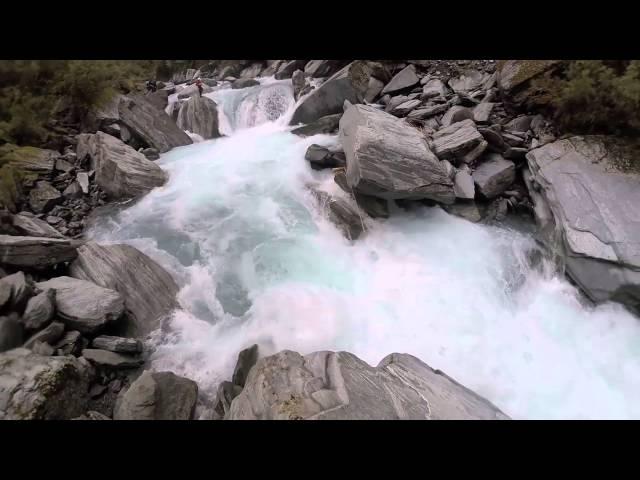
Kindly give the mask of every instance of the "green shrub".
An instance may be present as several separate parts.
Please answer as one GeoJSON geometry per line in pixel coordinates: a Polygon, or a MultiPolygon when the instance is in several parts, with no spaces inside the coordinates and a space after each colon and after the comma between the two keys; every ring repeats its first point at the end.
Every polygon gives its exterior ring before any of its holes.
{"type": "Polygon", "coordinates": [[[600,134],[637,135],[640,131],[640,61],[610,62],[595,60],[583,60],[571,62],[563,78],[549,79],[543,88],[550,92],[552,99],[551,103],[554,110],[554,116],[557,124],[562,131],[581,134],[600,134]]]}

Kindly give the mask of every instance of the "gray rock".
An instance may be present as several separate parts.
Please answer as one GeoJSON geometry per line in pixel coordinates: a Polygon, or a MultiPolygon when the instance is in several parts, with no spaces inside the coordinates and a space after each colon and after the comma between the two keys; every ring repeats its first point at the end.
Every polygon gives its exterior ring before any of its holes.
{"type": "Polygon", "coordinates": [[[23,327],[18,318],[17,314],[6,316],[0,316],[0,353],[19,347],[23,344],[23,335],[24,337],[23,327]]]}
{"type": "Polygon", "coordinates": [[[159,265],[143,253],[128,245],[113,245],[103,246],[90,242],[78,249],[78,258],[71,266],[70,272],[73,277],[91,281],[103,287],[118,291],[123,296],[129,322],[126,337],[142,337],[159,327],[161,318],[170,313],[177,305],[176,298],[178,287],[170,275],[159,265]]]}
{"type": "Polygon", "coordinates": [[[294,99],[298,99],[302,90],[303,90],[306,85],[306,81],[304,73],[302,70],[296,70],[292,76],[292,83],[294,95],[294,99]]]}
{"type": "Polygon", "coordinates": [[[449,214],[463,218],[474,223],[479,223],[482,219],[482,215],[476,203],[472,202],[464,202],[462,203],[458,202],[452,205],[448,205],[443,207],[449,214]]]}
{"type": "Polygon", "coordinates": [[[240,74],[240,79],[252,79],[259,76],[263,69],[264,68],[262,63],[252,63],[252,64],[243,69],[240,74]]]}
{"type": "Polygon", "coordinates": [[[81,188],[82,193],[87,194],[89,193],[89,178],[88,173],[84,172],[78,172],[76,177],[76,181],[77,181],[81,188]]]}
{"type": "MultiPolygon", "coordinates": [[[[181,90],[178,95],[178,99],[181,100],[191,98],[195,96],[199,96],[199,91],[196,85],[190,85],[181,90]]],[[[203,94],[214,90],[205,84],[203,87],[203,94]]],[[[235,78],[232,80],[235,81],[235,78]]]]}
{"type": "Polygon", "coordinates": [[[47,343],[52,345],[56,343],[61,337],[64,331],[64,324],[57,322],[53,322],[39,332],[30,337],[24,344],[24,348],[30,349],[38,342],[47,343]]]}
{"type": "Polygon", "coordinates": [[[170,372],[155,372],[145,371],[130,387],[127,391],[119,397],[114,413],[114,420],[191,420],[195,412],[198,392],[197,384],[192,380],[178,376],[170,372]]]}
{"type": "Polygon", "coordinates": [[[11,299],[12,295],[12,291],[11,284],[2,282],[0,282],[0,311],[8,304],[11,299]]]}
{"type": "Polygon", "coordinates": [[[47,182],[43,181],[39,181],[29,194],[29,204],[32,210],[37,213],[41,213],[50,211],[55,206],[61,203],[64,199],[58,190],[56,189],[47,182]]]}
{"type": "Polygon", "coordinates": [[[13,226],[24,236],[30,236],[52,238],[64,238],[64,236],[46,222],[35,217],[30,217],[21,214],[17,214],[12,217],[13,226]]]}
{"type": "Polygon", "coordinates": [[[465,107],[456,105],[450,108],[445,114],[440,121],[442,127],[447,127],[455,123],[463,121],[468,119],[473,120],[474,116],[473,111],[465,107]]]}
{"type": "Polygon", "coordinates": [[[384,87],[384,83],[373,76],[371,76],[369,80],[369,84],[364,96],[364,100],[369,103],[373,102],[380,94],[384,87]]]}
{"type": "Polygon", "coordinates": [[[425,119],[433,116],[443,112],[449,109],[448,104],[443,104],[439,105],[428,106],[423,108],[416,109],[412,111],[408,114],[408,118],[419,119],[425,119]]]}
{"type": "Polygon", "coordinates": [[[341,169],[335,173],[334,180],[340,187],[344,191],[353,195],[359,207],[372,218],[388,218],[389,216],[388,200],[363,194],[355,190],[348,185],[345,169],[341,169]]]}
{"type": "Polygon", "coordinates": [[[494,106],[494,103],[488,102],[482,102],[476,106],[473,110],[473,121],[480,123],[484,123],[488,122],[489,118],[494,106]]]}
{"type": "Polygon", "coordinates": [[[454,163],[470,163],[482,154],[487,145],[482,135],[477,130],[473,120],[468,119],[453,124],[436,132],[433,137],[433,149],[438,158],[450,160],[454,163]]]}
{"type": "Polygon", "coordinates": [[[74,180],[63,192],[63,196],[67,199],[74,199],[81,198],[83,194],[82,188],[78,182],[74,180]]]}
{"type": "MultiPolygon", "coordinates": [[[[132,198],[147,193],[155,187],[163,185],[167,181],[167,176],[158,165],[148,159],[141,153],[116,138],[99,131],[97,134],[83,134],[79,136],[78,145],[82,145],[82,149],[87,146],[86,150],[91,162],[91,167],[96,170],[95,181],[107,194],[111,199],[121,199],[132,198]]],[[[80,172],[77,178],[80,182],[80,172]]]]}
{"type": "Polygon", "coordinates": [[[559,248],[564,252],[566,272],[594,302],[602,302],[611,300],[623,303],[636,312],[640,312],[640,225],[637,220],[637,207],[640,203],[640,174],[628,167],[636,160],[634,150],[627,151],[627,145],[616,139],[591,136],[580,137],[576,136],[548,144],[529,152],[527,158],[532,177],[528,183],[529,193],[535,205],[535,215],[540,227],[542,238],[551,248],[559,248]]]}
{"type": "Polygon", "coordinates": [[[244,387],[249,372],[258,360],[258,345],[255,344],[250,347],[241,351],[238,355],[237,361],[232,378],[233,384],[244,387]]]}
{"type": "Polygon", "coordinates": [[[351,206],[348,202],[343,199],[334,197],[325,192],[311,189],[312,194],[319,204],[321,208],[325,210],[330,221],[336,225],[349,240],[356,240],[362,233],[365,229],[362,218],[359,212],[351,206]]]}
{"type": "Polygon", "coordinates": [[[393,108],[390,113],[396,116],[405,116],[421,104],[420,100],[415,99],[413,100],[409,100],[404,102],[393,108]]]}
{"type": "Polygon", "coordinates": [[[82,356],[92,363],[102,367],[108,367],[117,369],[124,368],[135,368],[144,364],[144,360],[141,358],[117,353],[99,349],[82,349],[82,356]]]}
{"type": "Polygon", "coordinates": [[[454,191],[456,198],[465,199],[474,199],[475,195],[474,181],[468,169],[461,169],[456,172],[454,180],[454,191]]]}
{"type": "Polygon", "coordinates": [[[497,64],[497,83],[502,97],[509,106],[516,107],[527,105],[528,106],[536,106],[545,104],[548,100],[549,95],[538,95],[538,88],[533,85],[535,79],[544,76],[548,72],[552,72],[561,66],[563,62],[556,60],[507,60],[497,64]]]}
{"type": "Polygon", "coordinates": [[[489,75],[475,70],[465,70],[461,76],[449,80],[448,84],[455,93],[465,93],[479,88],[489,79],[489,75]]]}
{"type": "Polygon", "coordinates": [[[310,60],[304,67],[304,73],[310,75],[312,78],[327,77],[331,75],[344,66],[345,62],[338,60],[310,60]]]}
{"type": "Polygon", "coordinates": [[[503,132],[502,137],[506,144],[512,147],[522,147],[524,144],[524,139],[516,135],[514,135],[508,132],[503,132]]]}
{"type": "MultiPolygon", "coordinates": [[[[23,272],[19,272],[6,276],[0,279],[0,291],[4,292],[2,294],[6,299],[7,289],[9,292],[9,297],[8,304],[10,309],[19,313],[22,314],[29,300],[34,294],[34,290],[31,282],[27,280],[23,272]]],[[[7,304],[7,299],[2,303],[7,304]]]]}
{"type": "Polygon", "coordinates": [[[77,330],[84,334],[94,334],[121,317],[124,311],[124,302],[122,296],[114,290],[102,287],[91,282],[75,278],[62,276],[58,277],[36,284],[39,289],[54,289],[56,293],[56,304],[58,315],[70,329],[77,330]]]}
{"type": "Polygon", "coordinates": [[[26,330],[39,330],[45,327],[52,319],[55,312],[55,291],[50,289],[46,289],[39,294],[29,299],[22,320],[22,322],[26,330]]]}
{"type": "Polygon", "coordinates": [[[136,339],[112,336],[103,335],[96,338],[92,341],[92,347],[98,349],[110,351],[118,353],[142,353],[143,349],[142,342],[136,339]]]}
{"type": "Polygon", "coordinates": [[[380,62],[376,62],[368,61],[367,64],[371,72],[371,76],[379,80],[385,84],[389,82],[393,78],[388,68],[380,62]]]}
{"type": "Polygon", "coordinates": [[[309,124],[293,129],[291,133],[304,137],[320,134],[328,134],[333,132],[338,129],[340,119],[342,116],[342,112],[337,114],[324,116],[309,124]]]}
{"type": "Polygon", "coordinates": [[[238,420],[243,419],[374,420],[397,419],[509,419],[503,413],[486,400],[458,383],[438,370],[434,370],[416,358],[406,354],[393,354],[388,356],[376,367],[370,366],[349,352],[316,352],[305,356],[286,350],[274,355],[261,359],[251,371],[244,389],[233,401],[225,419],[238,420]]]}
{"type": "Polygon", "coordinates": [[[247,88],[259,85],[260,83],[256,80],[252,78],[239,78],[241,79],[234,80],[232,83],[232,89],[240,89],[247,88]]]}
{"type": "Polygon", "coordinates": [[[80,361],[73,357],[56,357],[36,355],[26,349],[15,349],[0,355],[0,420],[64,420],[74,418],[82,414],[86,409],[88,401],[88,388],[90,380],[90,370],[80,361]]]}
{"type": "Polygon", "coordinates": [[[143,149],[141,153],[148,159],[152,161],[158,160],[160,157],[159,153],[156,149],[152,148],[145,148],[147,149],[143,149]]]}
{"type": "Polygon", "coordinates": [[[421,97],[424,99],[427,99],[436,97],[442,99],[446,98],[447,92],[446,86],[440,79],[434,78],[426,81],[423,87],[423,92],[421,97]]]}
{"type": "Polygon", "coordinates": [[[347,161],[347,178],[349,185],[361,193],[387,199],[415,199],[426,198],[445,203],[454,202],[453,183],[444,166],[429,149],[420,132],[403,121],[369,106],[361,105],[353,105],[345,113],[340,121],[340,140],[344,148],[347,161]]]}
{"type": "Polygon", "coordinates": [[[344,158],[332,152],[324,147],[315,144],[310,146],[305,154],[305,159],[310,162],[311,167],[315,170],[319,170],[327,168],[332,168],[343,167],[345,164],[344,158]]]}
{"type": "Polygon", "coordinates": [[[408,65],[391,79],[391,81],[386,85],[382,91],[383,95],[388,93],[390,94],[413,87],[418,84],[420,80],[416,73],[414,65],[408,65]]]}
{"type": "Polygon", "coordinates": [[[280,80],[291,78],[293,74],[296,70],[300,70],[304,68],[306,64],[306,60],[292,60],[290,61],[286,61],[280,64],[278,70],[275,74],[275,79],[280,80]]]}
{"type": "Polygon", "coordinates": [[[478,130],[489,145],[494,151],[500,152],[504,152],[507,146],[502,138],[501,134],[492,128],[480,128],[478,130]]]}
{"type": "Polygon", "coordinates": [[[520,116],[508,122],[505,127],[511,130],[519,131],[520,132],[524,132],[528,131],[532,123],[534,116],[530,115],[523,115],[525,116],[520,116]]]}
{"type": "Polygon", "coordinates": [[[284,60],[267,60],[267,67],[263,70],[261,74],[263,77],[267,77],[275,75],[275,74],[283,63],[284,63],[284,60]]]}
{"type": "Polygon", "coordinates": [[[49,175],[53,173],[56,160],[61,154],[53,150],[42,149],[29,146],[18,147],[14,145],[7,144],[2,146],[2,150],[0,150],[0,165],[8,164],[17,170],[30,176],[39,175],[49,175]]]}
{"type": "Polygon", "coordinates": [[[64,222],[64,221],[61,217],[53,216],[47,216],[46,218],[46,222],[51,225],[58,225],[62,222],[64,222]]]}
{"type": "Polygon", "coordinates": [[[169,92],[166,90],[162,89],[145,95],[145,99],[152,105],[157,109],[161,111],[164,111],[168,104],[168,100],[169,92]]]}
{"type": "Polygon", "coordinates": [[[331,77],[307,96],[304,99],[296,109],[290,122],[291,126],[301,123],[308,124],[324,116],[342,113],[345,100],[355,103],[359,103],[363,100],[369,84],[370,72],[366,62],[356,61],[346,66],[331,77]]]}
{"type": "Polygon", "coordinates": [[[173,120],[163,111],[159,111],[141,96],[136,96],[122,101],[119,106],[119,112],[121,121],[121,125],[125,125],[131,132],[143,140],[149,147],[156,148],[160,153],[164,153],[173,148],[184,145],[188,145],[193,143],[189,136],[175,124],[173,120]]]}
{"type": "Polygon", "coordinates": [[[84,414],[76,418],[71,419],[74,420],[81,420],[98,421],[111,420],[111,418],[99,412],[95,411],[89,411],[84,414]]]}
{"type": "Polygon", "coordinates": [[[525,159],[527,152],[528,154],[528,149],[524,147],[513,147],[509,146],[504,152],[503,155],[504,157],[512,160],[517,161],[525,159]]]}
{"type": "Polygon", "coordinates": [[[61,351],[62,355],[79,355],[83,347],[83,339],[81,333],[78,331],[67,331],[53,346],[57,351],[61,351]]]}
{"type": "Polygon", "coordinates": [[[482,164],[477,167],[473,173],[473,179],[480,193],[486,198],[495,198],[509,188],[515,180],[515,164],[512,162],[503,158],[500,154],[494,153],[489,153],[486,157],[482,164]]]}
{"type": "Polygon", "coordinates": [[[35,354],[45,356],[52,356],[55,352],[55,348],[48,344],[38,341],[32,346],[31,350],[35,354]]]}
{"type": "Polygon", "coordinates": [[[218,119],[217,104],[209,98],[205,97],[194,96],[181,105],[178,115],[177,123],[180,128],[197,134],[206,139],[217,138],[221,136],[218,127],[218,119]]]}
{"type": "Polygon", "coordinates": [[[213,409],[217,419],[222,419],[229,411],[233,399],[239,395],[243,388],[228,381],[222,381],[218,387],[213,409]]]}
{"type": "Polygon", "coordinates": [[[77,248],[83,242],[67,239],[38,237],[16,236],[0,235],[0,258],[2,258],[2,263],[12,267],[21,268],[44,269],[62,263],[74,260],[77,256],[77,248]]]}
{"type": "Polygon", "coordinates": [[[61,158],[57,158],[59,159],[56,159],[55,168],[56,170],[64,172],[68,172],[74,169],[75,168],[73,165],[61,158]]]}

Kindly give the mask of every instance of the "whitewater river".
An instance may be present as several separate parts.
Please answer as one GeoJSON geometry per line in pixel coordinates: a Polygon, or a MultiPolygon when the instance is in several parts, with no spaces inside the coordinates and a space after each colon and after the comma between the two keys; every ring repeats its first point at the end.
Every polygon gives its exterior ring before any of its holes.
{"type": "Polygon", "coordinates": [[[530,235],[520,230],[476,225],[432,207],[409,213],[398,211],[387,221],[366,220],[368,232],[353,244],[341,236],[336,227],[323,217],[306,187],[310,182],[337,196],[346,196],[333,181],[331,171],[313,172],[303,157],[310,144],[336,145],[336,136],[320,135],[304,139],[290,133],[287,124],[294,107],[290,82],[266,80],[261,86],[240,90],[221,89],[207,95],[219,104],[221,128],[226,137],[177,148],[163,155],[157,163],[170,174],[169,182],[126,209],[100,217],[88,236],[103,242],[125,242],[140,248],[170,271],[181,287],[179,298],[183,309],[174,313],[170,334],[157,341],[152,368],[169,370],[195,379],[206,394],[212,392],[220,381],[230,379],[238,351],[257,342],[263,355],[289,348],[304,353],[320,350],[349,350],[374,366],[388,353],[406,351],[486,397],[514,418],[640,418],[640,322],[615,303],[590,308],[564,278],[529,268],[527,258],[536,245],[530,235]]]}

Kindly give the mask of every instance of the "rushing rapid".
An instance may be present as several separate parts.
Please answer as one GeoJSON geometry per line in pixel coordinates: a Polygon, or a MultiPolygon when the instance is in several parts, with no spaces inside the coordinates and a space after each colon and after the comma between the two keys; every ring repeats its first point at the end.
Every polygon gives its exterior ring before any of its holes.
{"type": "Polygon", "coordinates": [[[211,393],[219,382],[230,378],[238,350],[259,342],[262,355],[289,348],[304,353],[320,350],[348,350],[374,365],[390,352],[409,352],[484,396],[514,418],[640,418],[640,322],[619,305],[610,303],[594,308],[584,303],[575,288],[548,268],[532,268],[530,259],[537,247],[527,229],[476,225],[431,207],[411,212],[396,211],[386,222],[367,219],[367,233],[356,242],[349,242],[323,215],[306,189],[309,182],[337,196],[346,196],[333,181],[331,173],[311,171],[303,155],[310,144],[336,145],[336,138],[325,134],[303,139],[290,133],[286,123],[294,106],[290,82],[265,81],[259,86],[240,90],[220,89],[206,95],[218,102],[221,128],[226,137],[177,148],[163,155],[157,163],[171,175],[167,184],[119,212],[100,216],[89,235],[102,242],[127,242],[141,249],[169,270],[181,287],[179,299],[183,309],[174,313],[169,334],[155,336],[154,368],[168,369],[195,379],[203,391],[211,393]]]}

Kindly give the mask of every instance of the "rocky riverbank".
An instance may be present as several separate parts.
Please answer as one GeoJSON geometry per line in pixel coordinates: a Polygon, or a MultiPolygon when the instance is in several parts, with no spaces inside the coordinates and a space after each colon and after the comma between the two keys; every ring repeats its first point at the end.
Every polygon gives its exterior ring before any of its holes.
{"type": "Polygon", "coordinates": [[[149,349],[145,341],[178,306],[176,281],[159,264],[130,245],[100,245],[82,238],[91,211],[110,202],[133,201],[165,183],[168,175],[154,162],[163,153],[193,141],[189,134],[208,139],[220,137],[216,102],[198,95],[192,80],[202,76],[208,92],[215,88],[252,88],[260,77],[291,78],[297,104],[290,123],[295,135],[337,134],[341,148],[331,150],[313,144],[304,155],[313,170],[333,169],[334,181],[346,194],[339,198],[309,186],[328,216],[353,242],[366,233],[373,221],[391,217],[393,210],[437,205],[472,222],[503,222],[508,215],[529,216],[538,222],[541,241],[561,258],[568,274],[593,302],[618,301],[637,311],[640,304],[640,256],[635,239],[640,234],[633,207],[639,188],[640,176],[625,167],[626,150],[602,137],[558,137],[553,125],[536,110],[538,93],[532,80],[553,73],[559,62],[507,61],[401,61],[268,60],[263,62],[224,61],[177,73],[156,93],[117,95],[106,105],[91,112],[59,151],[6,144],[0,148],[0,350],[0,419],[322,419],[498,419],[509,418],[487,401],[411,355],[393,353],[374,368],[348,352],[318,352],[306,355],[285,351],[260,359],[258,345],[240,352],[232,380],[219,385],[216,398],[204,398],[195,382],[168,372],[148,371],[149,349]]]}

